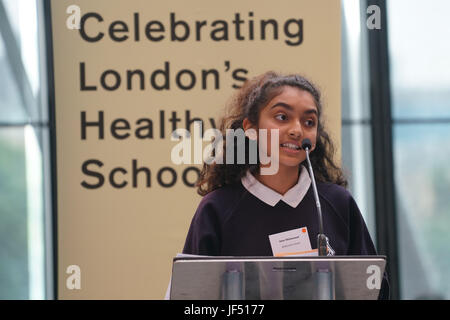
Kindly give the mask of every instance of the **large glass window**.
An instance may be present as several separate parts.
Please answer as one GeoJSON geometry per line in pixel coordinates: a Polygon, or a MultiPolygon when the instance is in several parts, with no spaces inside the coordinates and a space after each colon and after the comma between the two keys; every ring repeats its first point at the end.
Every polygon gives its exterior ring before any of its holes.
{"type": "Polygon", "coordinates": [[[0,0],[0,69],[2,73],[0,80],[0,299],[37,299],[52,298],[50,246],[51,241],[45,241],[46,229],[50,224],[49,196],[48,153],[48,126],[47,115],[45,70],[43,48],[39,43],[42,19],[38,19],[38,15],[42,12],[36,1],[26,0],[0,0]]]}
{"type": "Polygon", "coordinates": [[[342,7],[342,159],[344,170],[348,172],[349,187],[364,217],[373,241],[376,245],[376,229],[374,207],[372,165],[372,150],[369,79],[369,71],[367,43],[367,30],[365,26],[365,0],[342,0],[342,7]]]}
{"type": "Polygon", "coordinates": [[[446,0],[436,0],[425,2],[418,0],[389,0],[388,5],[388,27],[392,101],[395,177],[399,249],[401,298],[409,299],[424,298],[450,298],[450,251],[448,247],[450,240],[450,68],[450,27],[447,16],[450,9],[450,2],[446,0]]]}

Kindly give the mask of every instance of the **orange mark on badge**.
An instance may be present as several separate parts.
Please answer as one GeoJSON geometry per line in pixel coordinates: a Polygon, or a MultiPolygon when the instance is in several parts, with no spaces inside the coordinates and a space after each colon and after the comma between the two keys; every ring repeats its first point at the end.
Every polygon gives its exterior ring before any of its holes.
{"type": "Polygon", "coordinates": [[[306,233],[306,228],[302,228],[302,232],[305,233],[306,233]]]}

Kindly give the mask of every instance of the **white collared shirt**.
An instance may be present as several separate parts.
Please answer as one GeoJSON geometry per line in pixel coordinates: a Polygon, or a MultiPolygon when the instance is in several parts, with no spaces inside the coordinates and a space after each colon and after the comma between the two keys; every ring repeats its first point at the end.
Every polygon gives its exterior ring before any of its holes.
{"type": "Polygon", "coordinates": [[[242,177],[241,181],[243,185],[249,192],[262,201],[267,204],[273,207],[281,200],[295,209],[302,200],[306,194],[311,184],[311,180],[306,168],[303,166],[301,166],[301,170],[297,184],[290,189],[283,195],[280,194],[259,182],[248,170],[246,176],[242,177]]]}

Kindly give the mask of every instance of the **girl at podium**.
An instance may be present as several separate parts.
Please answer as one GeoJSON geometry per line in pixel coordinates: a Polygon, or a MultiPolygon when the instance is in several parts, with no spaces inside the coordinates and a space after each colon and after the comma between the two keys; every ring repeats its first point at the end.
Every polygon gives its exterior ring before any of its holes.
{"type": "MultiPolygon", "coordinates": [[[[204,164],[197,184],[199,193],[203,197],[192,220],[187,236],[183,253],[213,256],[283,256],[305,254],[314,255],[317,249],[316,237],[319,232],[319,223],[311,178],[307,171],[306,152],[301,147],[306,138],[311,142],[310,156],[322,212],[324,233],[328,236],[327,255],[376,255],[376,250],[357,204],[346,188],[347,182],[341,169],[334,160],[334,148],[323,122],[323,109],[320,92],[310,81],[299,75],[286,75],[268,72],[247,81],[231,100],[220,123],[223,147],[223,161],[204,164]],[[238,134],[240,130],[246,135],[240,144],[238,134]],[[231,153],[234,157],[225,157],[231,153]]],[[[388,294],[387,282],[384,278],[381,296],[386,298],[388,294]]]]}

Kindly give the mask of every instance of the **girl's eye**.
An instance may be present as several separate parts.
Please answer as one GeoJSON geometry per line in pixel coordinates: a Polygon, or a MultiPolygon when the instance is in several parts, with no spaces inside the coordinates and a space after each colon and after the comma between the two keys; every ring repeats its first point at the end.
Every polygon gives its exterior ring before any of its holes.
{"type": "Polygon", "coordinates": [[[274,117],[278,120],[279,120],[283,121],[287,119],[287,116],[284,114],[279,114],[274,117]]]}
{"type": "Polygon", "coordinates": [[[314,127],[315,125],[315,121],[311,119],[310,119],[305,122],[306,126],[310,127],[314,127]]]}

